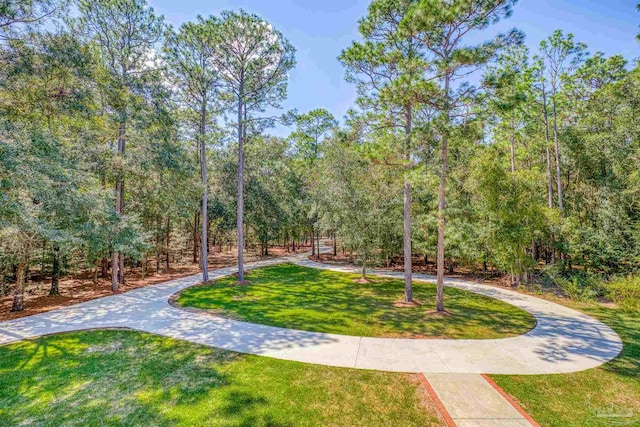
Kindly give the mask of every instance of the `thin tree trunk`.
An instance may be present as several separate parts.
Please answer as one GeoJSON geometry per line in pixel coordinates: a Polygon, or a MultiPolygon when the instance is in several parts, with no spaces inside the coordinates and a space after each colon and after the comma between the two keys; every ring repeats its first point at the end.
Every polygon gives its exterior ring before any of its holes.
{"type": "Polygon", "coordinates": [[[24,292],[26,276],[27,266],[27,261],[20,261],[17,266],[16,277],[16,283],[14,291],[14,297],[12,305],[11,312],[22,311],[24,308],[24,292]]]}
{"type": "Polygon", "coordinates": [[[561,172],[560,155],[560,151],[558,134],[557,121],[556,100],[556,96],[555,91],[552,96],[552,105],[553,123],[554,141],[554,145],[556,168],[557,192],[558,203],[558,207],[561,212],[563,209],[563,200],[562,179],[561,172]]]}
{"type": "Polygon", "coordinates": [[[237,188],[237,229],[238,273],[238,280],[240,283],[244,282],[244,264],[243,256],[244,228],[243,218],[244,210],[243,184],[244,174],[244,124],[243,119],[244,97],[244,86],[241,82],[240,87],[240,91],[238,99],[238,165],[237,188]]]}
{"type": "MultiPolygon", "coordinates": [[[[437,219],[438,228],[437,251],[437,281],[436,304],[436,309],[439,313],[444,311],[444,275],[445,267],[444,263],[445,259],[445,230],[446,186],[448,162],[448,130],[446,130],[442,137],[442,161],[440,177],[438,214],[437,219]]],[[[447,74],[445,78],[445,91],[447,98],[449,95],[450,76],[447,74]]],[[[447,105],[447,125],[449,125],[451,120],[449,114],[449,108],[447,105]]]]}
{"type": "MultiPolygon", "coordinates": [[[[112,292],[117,292],[119,288],[119,263],[120,255],[118,251],[114,249],[112,256],[112,262],[111,266],[112,270],[112,292]]],[[[120,205],[119,198],[120,200],[120,181],[119,179],[116,180],[115,199],[116,210],[118,210],[120,205]]]]}
{"type": "Polygon", "coordinates": [[[553,208],[553,183],[551,168],[552,170],[551,161],[551,157],[549,145],[550,141],[548,116],[547,101],[546,92],[543,86],[543,110],[545,130],[545,142],[546,158],[547,178],[548,200],[548,207],[553,208]]]}
{"type": "MultiPolygon", "coordinates": [[[[125,256],[123,253],[119,253],[119,274],[118,278],[120,285],[124,285],[125,281],[125,256]]],[[[124,177],[121,178],[120,195],[120,212],[123,217],[125,210],[124,197],[124,190],[125,186],[124,177]]],[[[124,140],[123,142],[122,153],[124,157],[124,140]]]]}
{"type": "Polygon", "coordinates": [[[165,249],[165,266],[168,271],[170,267],[170,237],[171,233],[170,220],[170,215],[167,215],[166,227],[167,231],[166,230],[165,249]]]}
{"type": "Polygon", "coordinates": [[[206,102],[203,102],[201,111],[200,124],[200,134],[201,140],[200,146],[201,168],[201,176],[203,190],[201,212],[202,210],[201,239],[201,258],[202,278],[203,282],[207,282],[209,280],[208,273],[208,237],[207,233],[208,229],[208,176],[206,152],[206,143],[205,139],[206,129],[206,102]]]}
{"type": "Polygon", "coordinates": [[[124,273],[125,271],[125,257],[123,253],[119,253],[119,275],[118,279],[121,286],[125,283],[124,273]]]}
{"type": "MultiPolygon", "coordinates": [[[[112,264],[112,291],[117,293],[119,286],[124,274],[119,270],[124,265],[120,263],[121,255],[118,251],[114,250],[112,264]]],[[[115,190],[115,209],[119,217],[123,217],[124,207],[123,201],[124,189],[124,179],[121,171],[116,179],[115,190]]],[[[124,157],[125,151],[125,142],[126,123],[123,119],[118,128],[118,134],[117,151],[119,156],[124,157]]]]}
{"type": "Polygon", "coordinates": [[[102,278],[107,278],[108,274],[108,259],[106,258],[102,258],[101,261],[101,274],[102,278]]]}
{"type": "Polygon", "coordinates": [[[515,123],[514,114],[515,113],[511,112],[511,126],[510,147],[511,172],[514,173],[516,169],[515,162],[515,123]]]}
{"type": "Polygon", "coordinates": [[[411,156],[410,158],[412,123],[412,112],[409,106],[405,112],[405,154],[406,170],[403,185],[404,202],[403,215],[403,239],[404,261],[405,302],[413,302],[412,277],[412,255],[411,232],[411,190],[407,174],[410,167],[411,156]]]}
{"type": "Polygon", "coordinates": [[[59,295],[59,288],[60,266],[60,247],[56,244],[53,248],[52,276],[51,286],[49,294],[51,296],[55,295],[59,295]]]}
{"type": "Polygon", "coordinates": [[[192,260],[193,264],[198,262],[198,238],[199,234],[198,232],[199,216],[199,212],[197,211],[195,212],[192,232],[193,234],[192,260]]]}
{"type": "Polygon", "coordinates": [[[311,238],[311,242],[312,256],[314,256],[316,255],[315,246],[314,230],[314,226],[312,224],[311,228],[311,232],[310,234],[311,238]]]}
{"type": "MultiPolygon", "coordinates": [[[[437,312],[444,312],[444,243],[445,221],[445,209],[447,205],[445,200],[447,184],[447,169],[449,165],[449,133],[448,128],[442,136],[442,163],[440,171],[440,187],[438,207],[438,249],[436,266],[437,270],[436,307],[437,312]]],[[[450,74],[446,74],[444,87],[446,96],[449,97],[450,74]]],[[[446,108],[447,120],[447,125],[451,125],[451,118],[449,114],[449,108],[448,104],[446,108]]]]}
{"type": "Polygon", "coordinates": [[[337,243],[335,229],[333,232],[333,255],[336,256],[337,256],[337,243]]]}

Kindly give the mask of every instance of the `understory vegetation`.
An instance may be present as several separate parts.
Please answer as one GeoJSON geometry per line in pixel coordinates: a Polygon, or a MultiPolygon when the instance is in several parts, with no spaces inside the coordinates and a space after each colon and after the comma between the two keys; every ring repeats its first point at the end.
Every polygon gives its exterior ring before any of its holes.
{"type": "Polygon", "coordinates": [[[176,301],[178,305],[211,310],[218,314],[250,322],[303,330],[361,336],[431,338],[496,338],[519,335],[528,332],[537,323],[532,315],[511,305],[491,298],[452,288],[447,289],[447,306],[450,316],[441,316],[429,309],[435,303],[436,287],[431,283],[416,282],[413,288],[415,301],[421,305],[403,306],[402,281],[372,276],[368,282],[362,282],[357,275],[285,264],[252,270],[246,276],[252,283],[248,286],[233,286],[237,278],[232,276],[214,281],[214,283],[185,289],[176,301]]]}

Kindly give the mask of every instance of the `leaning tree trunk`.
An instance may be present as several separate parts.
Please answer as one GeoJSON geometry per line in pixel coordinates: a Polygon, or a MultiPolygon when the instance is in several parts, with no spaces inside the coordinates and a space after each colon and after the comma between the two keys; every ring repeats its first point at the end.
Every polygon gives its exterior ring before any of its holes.
{"type": "Polygon", "coordinates": [[[20,261],[17,267],[17,278],[15,287],[14,292],[14,297],[12,305],[11,312],[23,311],[24,307],[24,292],[26,276],[27,264],[25,261],[20,261]]]}
{"type": "Polygon", "coordinates": [[[55,295],[59,295],[59,288],[60,266],[60,249],[58,245],[54,245],[53,250],[52,273],[52,277],[51,286],[49,294],[51,296],[55,295]]]}
{"type": "Polygon", "coordinates": [[[200,146],[201,168],[201,175],[203,190],[201,212],[202,210],[201,237],[200,242],[201,254],[202,281],[205,282],[209,281],[208,274],[208,238],[207,234],[208,228],[208,175],[206,157],[206,146],[205,142],[206,124],[206,103],[203,103],[201,112],[200,133],[201,141],[200,146]]]}

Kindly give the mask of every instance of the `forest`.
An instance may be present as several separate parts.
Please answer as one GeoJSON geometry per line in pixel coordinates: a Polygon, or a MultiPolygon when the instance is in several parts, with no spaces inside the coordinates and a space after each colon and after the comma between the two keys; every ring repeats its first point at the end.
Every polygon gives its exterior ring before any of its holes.
{"type": "Polygon", "coordinates": [[[206,283],[209,262],[219,253],[233,251],[239,266],[238,282],[245,282],[243,261],[250,251],[265,258],[275,247],[285,253],[304,248],[316,256],[333,246],[323,257],[348,260],[362,268],[391,267],[404,270],[404,301],[413,301],[412,272],[431,271],[437,276],[436,310],[446,310],[445,275],[463,274],[499,277],[512,287],[549,288],[578,301],[605,298],[627,307],[640,308],[640,67],[621,56],[589,51],[588,46],[560,28],[533,50],[524,45],[525,34],[516,29],[484,40],[481,34],[512,13],[516,0],[458,1],[455,8],[438,1],[374,0],[359,22],[360,39],[336,54],[359,96],[345,118],[335,117],[322,104],[310,111],[282,111],[289,73],[296,65],[296,51],[286,37],[263,18],[242,10],[227,11],[172,27],[143,0],[26,0],[0,2],[0,295],[12,297],[11,311],[23,311],[28,292],[61,293],[60,280],[73,274],[118,293],[132,271],[149,276],[179,264],[197,264],[206,283]],[[273,127],[287,128],[288,136],[274,136],[273,127]]]}

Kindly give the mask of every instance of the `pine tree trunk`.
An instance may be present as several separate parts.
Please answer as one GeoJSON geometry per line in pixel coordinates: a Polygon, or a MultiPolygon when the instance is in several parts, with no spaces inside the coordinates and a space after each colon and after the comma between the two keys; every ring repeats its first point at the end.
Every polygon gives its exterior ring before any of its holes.
{"type": "Polygon", "coordinates": [[[560,152],[557,122],[556,99],[555,93],[553,93],[552,100],[553,125],[554,139],[554,147],[556,167],[557,193],[558,203],[558,207],[561,212],[563,209],[563,201],[562,178],[561,173],[560,152]]]}
{"type": "Polygon", "coordinates": [[[243,121],[244,117],[244,84],[241,82],[238,100],[238,165],[237,188],[237,245],[238,267],[238,280],[240,283],[244,282],[244,261],[243,257],[244,225],[243,219],[244,211],[243,183],[244,175],[244,131],[245,125],[243,121]]]}
{"type": "Polygon", "coordinates": [[[404,262],[405,302],[413,302],[412,277],[412,253],[411,230],[411,190],[407,175],[410,168],[410,164],[411,158],[410,154],[412,125],[412,112],[409,106],[405,112],[405,151],[404,155],[406,164],[404,169],[406,169],[403,186],[404,203],[403,214],[403,240],[404,262]]]}
{"type": "Polygon", "coordinates": [[[201,110],[200,125],[200,136],[201,142],[200,146],[201,168],[201,177],[203,190],[201,211],[202,215],[201,223],[201,241],[200,245],[201,249],[201,260],[202,278],[203,282],[209,281],[208,270],[208,185],[208,176],[206,150],[206,142],[205,138],[206,132],[206,113],[207,107],[206,102],[203,102],[201,110]]]}
{"type": "Polygon", "coordinates": [[[545,128],[545,141],[546,159],[547,179],[548,201],[548,206],[550,209],[553,208],[553,185],[551,160],[550,147],[549,148],[550,141],[547,102],[546,92],[543,86],[543,113],[545,128]]]}
{"type": "Polygon", "coordinates": [[[514,173],[516,169],[515,162],[515,123],[514,114],[515,113],[511,112],[511,126],[510,147],[510,154],[511,168],[511,172],[514,173]]]}
{"type": "MultiPolygon", "coordinates": [[[[436,309],[439,313],[444,311],[444,273],[445,267],[444,263],[445,259],[445,232],[446,186],[448,163],[448,130],[442,135],[442,160],[440,176],[439,191],[439,200],[437,220],[438,229],[437,248],[437,281],[436,304],[436,309]]],[[[449,91],[450,75],[445,76],[445,93],[449,96],[449,91]]],[[[447,106],[447,124],[449,125],[451,121],[447,106]]]]}
{"type": "MultiPolygon", "coordinates": [[[[114,249],[112,265],[112,291],[117,292],[119,288],[119,284],[123,282],[124,276],[124,272],[119,270],[123,268],[124,261],[119,252],[114,249]]],[[[124,203],[123,199],[124,193],[124,180],[123,173],[121,170],[116,178],[115,191],[115,208],[118,215],[121,219],[124,213],[124,203]]],[[[125,141],[126,124],[125,120],[122,120],[118,129],[118,139],[117,148],[118,156],[124,157],[125,151],[126,139],[125,141]]]]}

